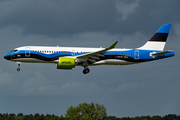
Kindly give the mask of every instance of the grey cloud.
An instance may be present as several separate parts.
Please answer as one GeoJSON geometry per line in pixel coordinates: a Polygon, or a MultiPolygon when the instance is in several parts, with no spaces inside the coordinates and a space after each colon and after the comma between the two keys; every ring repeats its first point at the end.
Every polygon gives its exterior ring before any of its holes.
{"type": "Polygon", "coordinates": [[[8,72],[4,72],[4,71],[2,71],[2,69],[0,69],[0,74],[1,76],[0,76],[0,87],[3,91],[4,87],[6,88],[6,87],[11,87],[9,86],[12,83],[12,79],[10,75],[8,72]],[[5,86],[7,86],[5,87],[5,86]]]}
{"type": "Polygon", "coordinates": [[[122,13],[123,17],[120,19],[125,20],[127,16],[131,14],[136,12],[136,7],[137,9],[140,0],[130,1],[132,2],[127,1],[115,0],[116,5],[115,3],[117,11],[122,13]]]}
{"type": "Polygon", "coordinates": [[[170,23],[179,21],[178,14],[179,6],[178,8],[179,1],[174,0],[172,1],[165,1],[163,2],[167,4],[162,4],[161,5],[162,1],[157,0],[156,3],[149,1],[115,1],[110,0],[102,1],[104,0],[96,1],[85,1],[81,0],[77,1],[67,1],[63,0],[59,1],[54,0],[52,1],[39,1],[31,0],[33,1],[22,0],[12,1],[9,3],[4,4],[6,7],[1,8],[3,12],[0,15],[1,26],[17,25],[23,28],[23,34],[39,34],[54,37],[58,37],[64,35],[71,35],[84,32],[107,32],[112,34],[127,33],[125,34],[132,33],[137,31],[141,31],[146,34],[150,30],[165,23],[170,23]]]}
{"type": "Polygon", "coordinates": [[[50,82],[45,76],[46,75],[38,74],[37,76],[24,82],[23,82],[21,87],[23,92],[21,93],[26,96],[26,95],[31,96],[70,96],[68,97],[77,96],[75,97],[80,96],[90,94],[93,92],[96,92],[101,91],[102,88],[95,82],[88,82],[90,83],[82,82],[72,82],[74,81],[63,83],[64,84],[59,84],[54,80],[50,80],[54,82],[52,83],[48,83],[50,82]]]}
{"type": "Polygon", "coordinates": [[[109,24],[106,23],[110,23],[113,21],[114,15],[114,11],[115,11],[113,2],[109,0],[107,1],[82,1],[82,0],[78,2],[73,1],[69,2],[64,0],[60,2],[56,1],[51,2],[49,1],[39,2],[41,1],[26,1],[18,0],[18,1],[13,4],[12,4],[7,8],[3,10],[6,14],[2,17],[1,22],[6,25],[16,25],[20,26],[24,28],[24,33],[43,34],[52,36],[56,36],[64,34],[71,34],[78,33],[84,31],[102,31],[106,30],[109,25],[109,24]]]}
{"type": "Polygon", "coordinates": [[[175,0],[171,1],[163,1],[165,4],[162,4],[162,1],[159,0],[157,0],[156,3],[148,1],[140,1],[137,9],[135,14],[131,14],[127,19],[125,22],[128,24],[130,24],[125,30],[125,32],[127,28],[127,32],[132,30],[134,31],[138,30],[139,31],[143,31],[143,33],[147,33],[149,29],[150,32],[151,31],[157,26],[159,26],[165,23],[172,23],[177,22],[179,21],[179,17],[176,15],[178,14],[177,12],[179,1],[175,0]],[[130,27],[132,28],[129,28],[130,27]]]}
{"type": "Polygon", "coordinates": [[[141,89],[142,89],[146,86],[141,83],[124,83],[120,85],[116,88],[111,91],[114,92],[125,92],[135,90],[140,88],[141,89]]]}

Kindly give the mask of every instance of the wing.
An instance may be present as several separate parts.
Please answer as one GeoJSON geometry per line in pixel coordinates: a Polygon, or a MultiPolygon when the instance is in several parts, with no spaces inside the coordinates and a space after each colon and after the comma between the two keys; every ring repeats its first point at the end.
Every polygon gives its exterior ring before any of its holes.
{"type": "Polygon", "coordinates": [[[153,57],[162,56],[166,53],[173,52],[172,50],[169,50],[167,51],[156,53],[151,54],[153,57]]]}
{"type": "Polygon", "coordinates": [[[104,55],[103,55],[105,51],[107,51],[114,48],[118,42],[117,40],[116,42],[112,44],[112,45],[107,48],[105,48],[101,50],[96,51],[89,53],[77,56],[76,57],[77,59],[83,62],[88,61],[93,62],[91,63],[95,62],[96,59],[99,59],[99,57],[104,57],[104,55]]]}

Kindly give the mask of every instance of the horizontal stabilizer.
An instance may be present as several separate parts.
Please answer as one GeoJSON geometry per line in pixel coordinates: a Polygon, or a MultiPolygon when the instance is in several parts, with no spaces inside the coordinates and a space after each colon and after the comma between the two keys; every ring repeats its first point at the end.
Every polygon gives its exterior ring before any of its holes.
{"type": "Polygon", "coordinates": [[[166,51],[157,53],[155,53],[151,54],[151,56],[155,57],[159,56],[163,56],[165,53],[174,52],[171,50],[166,51]]]}

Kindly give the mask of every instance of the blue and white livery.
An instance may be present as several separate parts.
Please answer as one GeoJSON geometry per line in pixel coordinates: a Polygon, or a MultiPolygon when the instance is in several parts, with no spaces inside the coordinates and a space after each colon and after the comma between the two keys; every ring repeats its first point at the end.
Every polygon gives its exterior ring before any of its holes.
{"type": "Polygon", "coordinates": [[[171,24],[165,24],[160,27],[160,28],[154,35],[146,44],[141,47],[133,49],[121,49],[115,48],[115,47],[118,42],[119,41],[117,41],[109,47],[105,48],[94,48],[72,47],[60,47],[32,46],[25,46],[16,48],[4,56],[5,59],[12,61],[17,62],[18,66],[17,71],[20,71],[20,66],[21,62],[40,63],[53,63],[57,64],[57,69],[68,69],[68,70],[73,68],[76,66],[83,66],[84,68],[83,73],[86,74],[90,72],[90,70],[87,66],[102,65],[125,65],[134,64],[156,60],[174,56],[175,54],[176,53],[171,50],[163,51],[165,46],[166,42],[171,26],[171,24]]]}

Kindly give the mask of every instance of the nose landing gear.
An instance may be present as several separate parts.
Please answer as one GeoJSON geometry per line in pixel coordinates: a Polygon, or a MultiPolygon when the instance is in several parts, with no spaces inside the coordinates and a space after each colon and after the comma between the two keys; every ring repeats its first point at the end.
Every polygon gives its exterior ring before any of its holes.
{"type": "Polygon", "coordinates": [[[17,71],[20,71],[20,66],[21,62],[17,62],[18,66],[17,71]]]}

